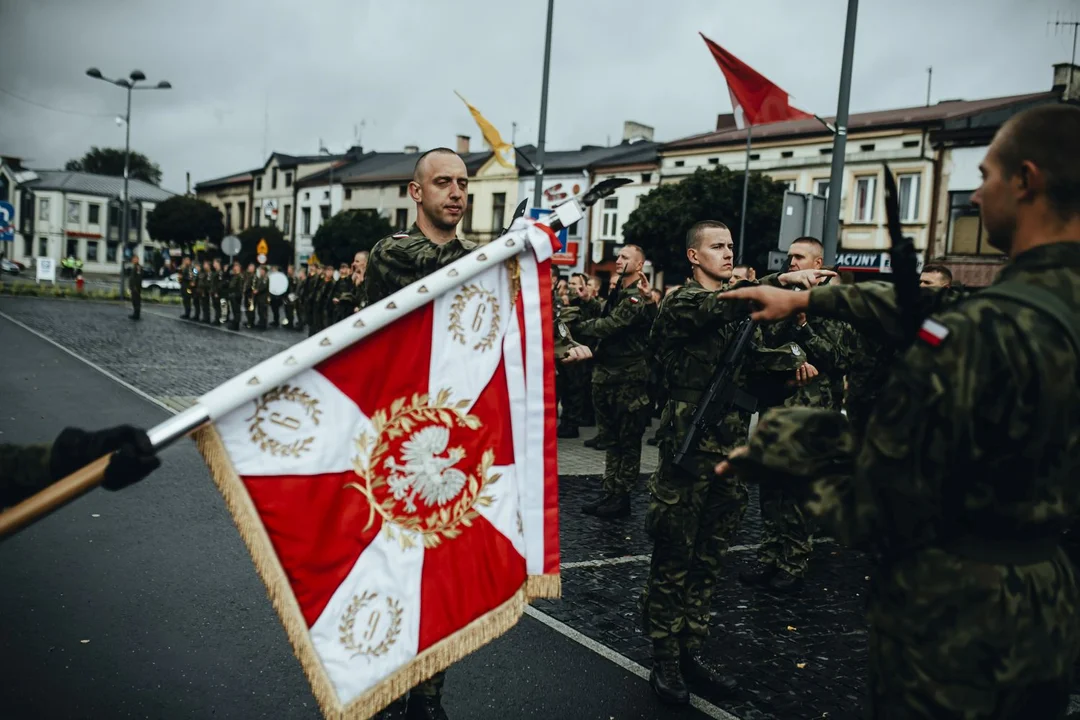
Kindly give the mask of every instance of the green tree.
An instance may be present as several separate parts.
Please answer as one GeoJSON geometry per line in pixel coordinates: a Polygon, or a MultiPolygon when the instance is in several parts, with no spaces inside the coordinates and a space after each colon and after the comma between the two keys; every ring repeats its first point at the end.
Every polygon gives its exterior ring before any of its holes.
{"type": "Polygon", "coordinates": [[[207,202],[187,196],[178,195],[169,198],[157,204],[147,217],[147,230],[151,238],[177,246],[190,253],[192,245],[202,239],[220,244],[224,231],[223,218],[221,212],[207,202]]]}
{"type": "MultiPolygon", "coordinates": [[[[82,158],[69,160],[65,166],[66,170],[123,177],[124,171],[124,149],[100,148],[94,146],[82,158]]],[[[147,182],[154,185],[159,185],[162,177],[162,172],[159,166],[151,161],[148,157],[140,153],[132,151],[130,155],[129,168],[129,177],[147,182]]]]}
{"type": "MultiPolygon", "coordinates": [[[[711,170],[699,169],[678,183],[660,185],[642,198],[638,207],[630,214],[624,227],[625,242],[641,246],[655,267],[667,273],[669,284],[681,282],[681,278],[689,275],[690,269],[686,257],[685,234],[695,222],[708,219],[724,222],[730,228],[737,247],[741,215],[743,173],[719,166],[711,170]]],[[[752,173],[749,180],[747,213],[743,259],[762,273],[767,267],[768,252],[777,247],[785,185],[759,173],[752,173]]]]}
{"type": "Polygon", "coordinates": [[[294,259],[293,244],[287,240],[279,229],[274,226],[254,226],[240,232],[237,236],[241,242],[241,250],[235,259],[240,261],[246,267],[251,262],[257,263],[258,248],[259,242],[265,240],[267,245],[267,265],[276,266],[283,270],[288,265],[293,263],[294,259]]]}
{"type": "Polygon", "coordinates": [[[370,251],[377,241],[394,232],[394,228],[388,220],[369,210],[346,210],[338,213],[320,225],[313,239],[313,246],[320,263],[336,265],[345,262],[351,262],[356,252],[363,250],[370,251]]]}

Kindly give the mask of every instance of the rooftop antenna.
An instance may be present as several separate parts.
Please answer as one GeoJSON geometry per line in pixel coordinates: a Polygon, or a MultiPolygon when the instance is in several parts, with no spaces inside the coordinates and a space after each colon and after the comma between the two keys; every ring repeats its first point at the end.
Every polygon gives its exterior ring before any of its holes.
{"type": "MultiPolygon", "coordinates": [[[[1047,23],[1047,27],[1053,27],[1056,35],[1060,32],[1067,32],[1066,28],[1071,27],[1073,36],[1071,60],[1071,64],[1076,65],[1076,57],[1078,30],[1080,27],[1080,21],[1072,20],[1061,20],[1060,10],[1056,16],[1056,20],[1047,23]]],[[[1070,78],[1073,76],[1070,71],[1070,78]]]]}

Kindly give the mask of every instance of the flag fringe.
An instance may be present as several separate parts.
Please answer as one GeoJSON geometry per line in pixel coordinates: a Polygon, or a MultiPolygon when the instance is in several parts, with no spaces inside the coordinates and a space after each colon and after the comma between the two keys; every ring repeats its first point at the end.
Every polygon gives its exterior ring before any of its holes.
{"type": "Polygon", "coordinates": [[[529,600],[536,599],[557,599],[561,597],[561,575],[557,574],[552,574],[548,575],[529,575],[526,584],[526,594],[529,600]]]}
{"type": "Polygon", "coordinates": [[[329,720],[361,720],[371,717],[416,686],[505,633],[517,623],[531,598],[559,598],[561,589],[560,575],[529,576],[521,588],[505,602],[424,651],[406,665],[343,707],[311,641],[310,630],[293,593],[285,572],[246,489],[234,468],[219,434],[211,424],[194,433],[193,437],[228,508],[238,530],[266,587],[269,598],[282,623],[294,652],[311,685],[313,694],[325,718],[329,720]]]}

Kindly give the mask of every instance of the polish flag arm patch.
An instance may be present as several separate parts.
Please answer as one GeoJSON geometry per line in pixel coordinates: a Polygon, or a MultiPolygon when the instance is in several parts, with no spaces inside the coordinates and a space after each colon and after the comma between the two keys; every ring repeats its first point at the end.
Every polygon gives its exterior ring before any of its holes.
{"type": "Polygon", "coordinates": [[[922,324],[917,334],[917,338],[933,347],[937,347],[941,345],[949,335],[949,331],[947,327],[932,319],[926,319],[922,324]]]}

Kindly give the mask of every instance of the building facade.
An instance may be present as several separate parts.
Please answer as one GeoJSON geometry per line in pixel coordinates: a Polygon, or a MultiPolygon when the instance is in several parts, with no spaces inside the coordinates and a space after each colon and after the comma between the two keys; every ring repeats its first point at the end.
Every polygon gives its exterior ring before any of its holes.
{"type": "Polygon", "coordinates": [[[259,170],[254,170],[195,184],[195,197],[209,203],[222,213],[225,235],[243,232],[251,223],[251,209],[254,204],[254,176],[259,170]]]}

